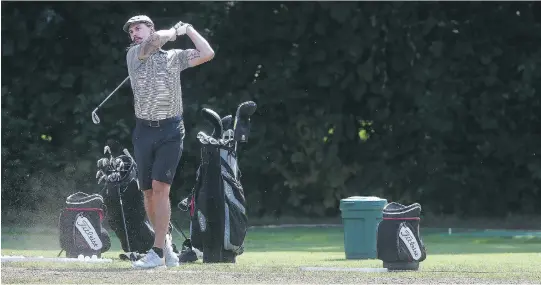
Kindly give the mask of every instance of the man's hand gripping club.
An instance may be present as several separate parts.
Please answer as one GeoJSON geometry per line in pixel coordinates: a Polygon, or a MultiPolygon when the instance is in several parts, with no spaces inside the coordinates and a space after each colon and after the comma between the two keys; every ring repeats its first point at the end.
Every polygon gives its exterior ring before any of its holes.
{"type": "Polygon", "coordinates": [[[189,66],[192,67],[196,66],[208,61],[212,60],[214,56],[214,50],[210,46],[206,39],[205,39],[195,30],[191,24],[179,22],[172,28],[176,30],[176,36],[187,34],[195,45],[195,49],[187,49],[188,54],[187,57],[189,66]]]}
{"type": "Polygon", "coordinates": [[[196,49],[187,49],[188,54],[187,57],[189,66],[192,67],[196,66],[211,60],[214,56],[214,52],[207,41],[195,30],[191,24],[180,21],[168,30],[160,30],[152,34],[142,43],[138,59],[143,60],[147,58],[152,54],[157,51],[167,42],[176,40],[176,36],[188,35],[194,44],[196,49]]]}
{"type": "Polygon", "coordinates": [[[187,32],[188,27],[192,27],[192,25],[191,24],[183,23],[181,21],[174,25],[172,29],[174,29],[176,34],[176,36],[185,35],[187,32]]]}

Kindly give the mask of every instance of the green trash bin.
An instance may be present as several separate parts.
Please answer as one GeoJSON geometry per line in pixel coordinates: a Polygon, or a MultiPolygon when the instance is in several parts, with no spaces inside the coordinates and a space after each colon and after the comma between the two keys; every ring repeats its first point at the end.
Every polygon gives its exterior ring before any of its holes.
{"type": "Polygon", "coordinates": [[[370,196],[353,196],[340,200],[340,209],[342,213],[342,218],[344,229],[344,246],[346,259],[377,259],[377,228],[382,219],[382,209],[387,204],[387,200],[378,197],[370,196]]]}

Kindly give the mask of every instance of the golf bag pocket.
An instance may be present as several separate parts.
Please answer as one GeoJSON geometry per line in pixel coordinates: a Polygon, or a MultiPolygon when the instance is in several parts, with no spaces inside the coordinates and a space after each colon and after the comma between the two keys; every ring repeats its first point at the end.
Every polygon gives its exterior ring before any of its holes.
{"type": "Polygon", "coordinates": [[[383,210],[383,219],[378,226],[377,239],[377,251],[378,259],[383,260],[383,267],[393,270],[417,270],[420,262],[426,260],[426,250],[422,239],[419,230],[421,206],[417,203],[407,206],[394,202],[386,205],[383,210]]]}
{"type": "Polygon", "coordinates": [[[59,239],[61,248],[66,251],[66,257],[75,258],[80,255],[87,256],[95,255],[100,258],[102,253],[108,251],[111,245],[109,235],[105,228],[101,227],[105,215],[105,211],[102,196],[98,194],[89,195],[81,192],[78,192],[69,196],[66,200],[66,207],[62,209],[59,219],[59,239]]]}
{"type": "Polygon", "coordinates": [[[207,224],[206,221],[204,214],[199,209],[189,218],[191,218],[190,229],[190,237],[192,246],[202,251],[203,249],[203,233],[206,229],[207,224]]]}
{"type": "Polygon", "coordinates": [[[238,255],[242,254],[244,250],[244,242],[247,230],[247,218],[245,206],[245,201],[242,186],[226,172],[223,176],[225,202],[224,237],[224,249],[231,251],[238,255]]]}

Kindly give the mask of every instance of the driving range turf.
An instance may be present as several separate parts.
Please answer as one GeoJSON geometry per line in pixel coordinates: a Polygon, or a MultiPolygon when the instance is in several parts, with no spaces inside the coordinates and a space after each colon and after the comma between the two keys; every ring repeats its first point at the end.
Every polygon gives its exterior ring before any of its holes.
{"type": "MultiPolygon", "coordinates": [[[[288,228],[251,228],[246,239],[246,252],[237,258],[237,264],[204,264],[200,261],[190,264],[183,264],[177,268],[156,270],[134,270],[128,262],[119,260],[120,244],[114,233],[110,232],[113,244],[111,250],[103,254],[103,258],[113,258],[113,263],[104,264],[25,262],[2,262],[1,283],[122,283],[127,284],[216,283],[273,283],[277,284],[306,283],[328,284],[333,283],[382,283],[399,284],[424,283],[471,284],[475,283],[510,284],[541,284],[541,237],[537,234],[519,237],[511,235],[503,237],[469,234],[448,234],[444,231],[422,229],[422,234],[427,250],[427,259],[421,263],[419,271],[409,272],[359,272],[360,268],[382,268],[381,260],[345,260],[343,230],[339,227],[322,227],[308,228],[292,227],[288,228]],[[314,267],[318,267],[317,272],[309,269],[314,267]]],[[[2,255],[56,257],[60,250],[56,229],[2,228],[2,255]]],[[[179,235],[175,235],[175,244],[180,245],[184,239],[179,235]]]]}

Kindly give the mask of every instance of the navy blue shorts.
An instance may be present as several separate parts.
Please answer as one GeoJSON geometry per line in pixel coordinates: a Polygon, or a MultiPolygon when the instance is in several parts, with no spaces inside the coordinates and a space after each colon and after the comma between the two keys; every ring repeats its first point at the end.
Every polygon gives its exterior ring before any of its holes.
{"type": "Polygon", "coordinates": [[[174,117],[163,120],[150,122],[145,120],[136,119],[136,125],[132,137],[132,142],[134,146],[134,158],[137,164],[139,185],[140,190],[148,190],[152,188],[152,180],[163,182],[171,185],[174,179],[176,172],[183,150],[183,142],[185,135],[184,123],[181,117],[174,117]]]}

